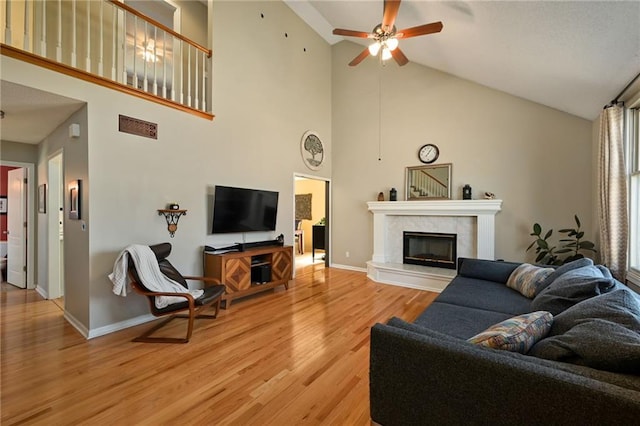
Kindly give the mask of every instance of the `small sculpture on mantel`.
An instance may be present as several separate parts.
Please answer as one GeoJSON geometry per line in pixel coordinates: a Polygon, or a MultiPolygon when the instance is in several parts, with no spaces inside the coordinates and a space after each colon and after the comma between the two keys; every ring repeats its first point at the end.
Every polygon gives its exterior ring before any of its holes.
{"type": "Polygon", "coordinates": [[[484,194],[484,198],[490,200],[494,199],[495,198],[495,194],[491,192],[485,192],[484,194]]]}
{"type": "Polygon", "coordinates": [[[383,192],[379,192],[378,196],[377,197],[377,201],[384,201],[384,194],[383,192]]]}

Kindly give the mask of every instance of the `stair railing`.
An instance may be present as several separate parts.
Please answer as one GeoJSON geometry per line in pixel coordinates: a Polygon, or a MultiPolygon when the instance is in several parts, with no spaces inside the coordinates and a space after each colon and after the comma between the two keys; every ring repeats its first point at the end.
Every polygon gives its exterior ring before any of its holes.
{"type": "Polygon", "coordinates": [[[447,186],[435,177],[426,171],[422,170],[420,174],[412,174],[412,180],[410,184],[411,189],[414,194],[419,197],[447,198],[448,194],[447,186]]]}
{"type": "Polygon", "coordinates": [[[189,39],[131,7],[116,0],[93,1],[89,0],[4,0],[5,7],[0,9],[0,17],[5,26],[0,35],[4,54],[17,49],[62,65],[58,71],[64,72],[69,67],[101,78],[93,81],[99,84],[103,78],[164,100],[195,110],[208,113],[211,104],[208,78],[211,68],[211,50],[189,39]]]}

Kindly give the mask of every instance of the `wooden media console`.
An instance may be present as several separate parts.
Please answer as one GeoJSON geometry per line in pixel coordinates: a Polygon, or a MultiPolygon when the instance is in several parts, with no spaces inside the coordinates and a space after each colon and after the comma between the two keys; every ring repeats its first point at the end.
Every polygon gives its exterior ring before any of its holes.
{"type": "Polygon", "coordinates": [[[219,254],[204,252],[204,276],[219,279],[226,287],[226,293],[221,299],[226,302],[224,307],[228,308],[233,300],[283,285],[288,289],[289,282],[292,278],[292,246],[274,246],[251,249],[244,251],[233,251],[219,254]]]}

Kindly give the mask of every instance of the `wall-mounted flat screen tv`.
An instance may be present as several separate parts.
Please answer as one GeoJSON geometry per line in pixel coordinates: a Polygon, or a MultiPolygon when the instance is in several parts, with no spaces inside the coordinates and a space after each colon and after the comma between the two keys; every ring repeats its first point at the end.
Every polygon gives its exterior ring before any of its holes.
{"type": "Polygon", "coordinates": [[[214,194],[212,233],[216,234],[223,233],[237,233],[263,231],[274,231],[276,226],[278,199],[278,192],[225,186],[216,186],[214,194]]]}

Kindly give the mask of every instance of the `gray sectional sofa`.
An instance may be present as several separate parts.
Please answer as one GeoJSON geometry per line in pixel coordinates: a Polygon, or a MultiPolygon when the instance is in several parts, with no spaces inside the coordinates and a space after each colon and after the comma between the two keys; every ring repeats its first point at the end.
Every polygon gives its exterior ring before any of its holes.
{"type": "MultiPolygon", "coordinates": [[[[569,295],[565,294],[570,286],[560,282],[562,277],[572,283],[569,271],[587,263],[560,267],[549,276],[543,290],[533,300],[504,285],[519,263],[468,259],[459,259],[457,276],[426,310],[411,324],[395,317],[385,324],[376,324],[371,331],[370,382],[370,407],[372,421],[382,425],[623,425],[640,424],[640,300],[604,271],[602,278],[595,268],[582,268],[598,276],[581,278],[583,288],[569,295]],[[548,336],[539,341],[525,354],[479,346],[465,341],[496,323],[547,306],[554,312],[554,323],[548,336]],[[611,299],[620,293],[630,302],[615,307],[611,318],[593,318],[592,306],[605,306],[598,297],[611,299]],[[577,337],[571,335],[571,329],[588,329],[593,321],[595,331],[587,337],[584,353],[570,345],[577,337]],[[592,353],[606,356],[610,363],[619,360],[613,367],[595,368],[592,353]],[[631,338],[622,342],[615,341],[618,319],[623,322],[622,338],[631,338]],[[598,328],[602,323],[616,331],[603,334],[598,328]],[[537,347],[543,349],[534,357],[537,347]]],[[[577,334],[578,343],[585,343],[585,337],[577,334]]]]}

